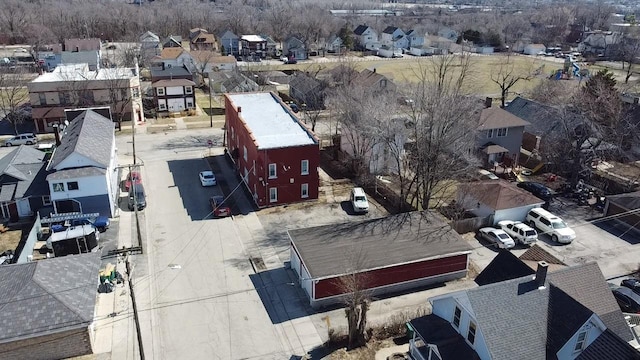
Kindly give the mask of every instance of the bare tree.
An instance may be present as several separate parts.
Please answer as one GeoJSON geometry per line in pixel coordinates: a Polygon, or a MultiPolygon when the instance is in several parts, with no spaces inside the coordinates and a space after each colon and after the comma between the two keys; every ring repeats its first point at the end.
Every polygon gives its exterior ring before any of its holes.
{"type": "Polygon", "coordinates": [[[356,251],[352,251],[346,255],[345,262],[345,275],[339,277],[336,286],[344,293],[345,313],[348,325],[348,349],[358,348],[366,343],[366,336],[367,316],[371,300],[371,293],[368,286],[369,278],[363,271],[365,267],[366,257],[366,253],[362,248],[356,251]]]}
{"type": "Polygon", "coordinates": [[[1,26],[10,34],[12,43],[16,43],[24,41],[23,32],[28,23],[28,13],[22,1],[16,0],[8,0],[4,2],[0,8],[0,19],[4,26],[1,26]]]}
{"type": "Polygon", "coordinates": [[[500,90],[501,107],[504,108],[509,91],[520,81],[528,81],[533,78],[531,64],[524,68],[517,68],[514,61],[512,61],[511,56],[504,56],[497,68],[492,68],[490,78],[492,82],[499,86],[500,90]]]}
{"type": "Polygon", "coordinates": [[[618,45],[619,49],[619,56],[624,70],[626,62],[626,68],[624,80],[624,83],[627,84],[632,75],[633,66],[637,61],[640,56],[640,34],[635,27],[624,33],[618,45]]]}
{"type": "Polygon", "coordinates": [[[18,127],[28,119],[28,115],[21,111],[20,106],[27,102],[29,98],[29,94],[26,85],[31,79],[23,68],[18,68],[16,71],[8,72],[0,68],[0,108],[5,118],[12,126],[15,134],[18,134],[18,127]]]}

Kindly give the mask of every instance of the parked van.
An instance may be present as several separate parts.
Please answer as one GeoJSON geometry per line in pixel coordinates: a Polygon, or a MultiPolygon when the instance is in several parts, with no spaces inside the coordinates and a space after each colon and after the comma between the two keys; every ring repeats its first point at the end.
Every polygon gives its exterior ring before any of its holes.
{"type": "Polygon", "coordinates": [[[361,187],[356,187],[351,190],[350,200],[353,207],[354,212],[359,213],[365,213],[369,211],[369,206],[366,194],[361,187]]]}
{"type": "Polygon", "coordinates": [[[129,197],[128,206],[129,210],[134,210],[136,205],[138,210],[143,210],[146,206],[146,198],[144,188],[142,184],[134,184],[132,188],[129,191],[129,197]]]}
{"type": "Polygon", "coordinates": [[[576,237],[575,233],[562,219],[547,211],[541,208],[534,208],[529,211],[526,217],[526,223],[533,228],[538,229],[541,233],[545,233],[549,235],[553,241],[566,244],[571,243],[576,237]]]}

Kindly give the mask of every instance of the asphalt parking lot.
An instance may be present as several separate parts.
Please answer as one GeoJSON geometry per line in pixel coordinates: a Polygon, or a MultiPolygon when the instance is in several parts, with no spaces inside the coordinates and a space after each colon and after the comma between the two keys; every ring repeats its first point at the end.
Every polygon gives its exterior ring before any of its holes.
{"type": "MultiPolygon", "coordinates": [[[[601,212],[587,206],[580,206],[569,200],[560,198],[553,201],[549,211],[563,219],[576,233],[576,238],[572,243],[567,245],[555,243],[546,235],[540,235],[537,244],[568,265],[577,265],[593,261],[597,262],[606,278],[615,278],[624,276],[637,270],[640,264],[640,237],[616,226],[615,221],[603,221],[601,212]]],[[[493,259],[497,250],[490,244],[484,241],[479,241],[472,232],[462,236],[475,248],[471,258],[479,269],[484,268],[493,259]]],[[[511,250],[517,257],[525,252],[527,247],[520,245],[511,250]]]]}

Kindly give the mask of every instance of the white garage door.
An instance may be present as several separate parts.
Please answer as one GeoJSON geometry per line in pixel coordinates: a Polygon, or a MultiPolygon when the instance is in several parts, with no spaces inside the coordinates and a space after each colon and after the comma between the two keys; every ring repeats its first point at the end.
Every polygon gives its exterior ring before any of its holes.
{"type": "Polygon", "coordinates": [[[185,110],[184,101],[184,99],[180,98],[176,99],[167,99],[168,106],[168,110],[171,112],[177,112],[185,110]]]}

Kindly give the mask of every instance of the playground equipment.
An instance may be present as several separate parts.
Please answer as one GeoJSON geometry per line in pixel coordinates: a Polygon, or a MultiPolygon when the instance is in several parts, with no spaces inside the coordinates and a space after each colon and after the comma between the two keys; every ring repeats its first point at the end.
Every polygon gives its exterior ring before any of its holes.
{"type": "Polygon", "coordinates": [[[583,78],[588,76],[588,70],[580,67],[570,55],[565,58],[563,69],[557,69],[550,77],[551,79],[558,80],[568,80],[574,77],[580,80],[583,78]]]}

